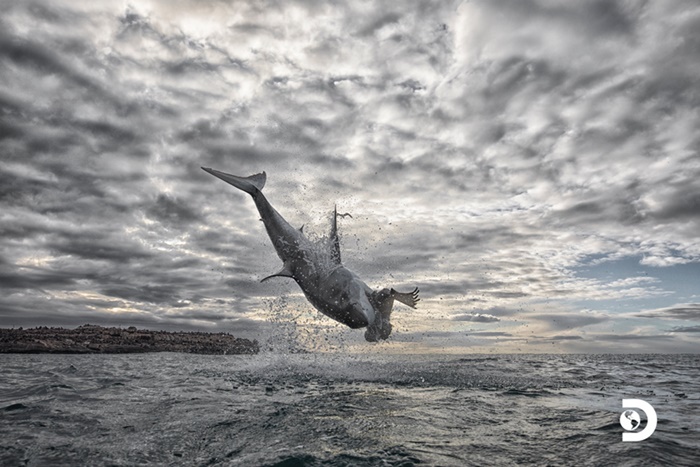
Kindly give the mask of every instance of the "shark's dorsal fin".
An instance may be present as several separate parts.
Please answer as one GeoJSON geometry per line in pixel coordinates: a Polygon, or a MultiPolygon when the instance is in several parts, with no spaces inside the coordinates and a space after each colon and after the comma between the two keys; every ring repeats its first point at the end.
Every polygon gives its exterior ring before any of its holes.
{"type": "Polygon", "coordinates": [[[337,206],[334,206],[334,212],[333,217],[331,223],[331,229],[329,241],[330,241],[331,257],[334,263],[340,265],[341,263],[340,246],[337,228],[337,206]]]}
{"type": "Polygon", "coordinates": [[[276,277],[286,277],[293,278],[293,274],[289,265],[285,263],[280,271],[272,275],[266,277],[261,280],[261,282],[263,282],[271,278],[276,277]]]}

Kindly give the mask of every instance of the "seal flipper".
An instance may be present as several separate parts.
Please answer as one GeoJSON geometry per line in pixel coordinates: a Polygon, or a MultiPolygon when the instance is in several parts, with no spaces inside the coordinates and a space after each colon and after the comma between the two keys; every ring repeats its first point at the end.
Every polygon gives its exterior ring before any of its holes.
{"type": "Polygon", "coordinates": [[[392,297],[396,300],[410,307],[415,309],[418,301],[421,299],[418,296],[420,290],[416,287],[412,292],[408,293],[401,293],[396,291],[392,288],[390,291],[392,297]]]}
{"type": "Polygon", "coordinates": [[[286,277],[293,278],[293,272],[292,272],[289,264],[285,263],[280,271],[272,275],[266,277],[261,280],[261,283],[271,278],[276,277],[286,277]]]}

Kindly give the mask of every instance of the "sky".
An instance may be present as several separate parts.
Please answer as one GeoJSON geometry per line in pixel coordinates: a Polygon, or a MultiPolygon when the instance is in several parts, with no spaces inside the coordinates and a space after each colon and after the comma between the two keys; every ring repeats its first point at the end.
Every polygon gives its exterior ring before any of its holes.
{"type": "Polygon", "coordinates": [[[373,351],[514,352],[696,352],[700,351],[700,6],[695,2],[511,0],[450,2],[192,1],[0,1],[0,326],[77,326],[85,323],[173,330],[206,330],[265,340],[291,323],[299,336],[373,351]],[[291,279],[259,280],[281,268],[249,196],[201,171],[201,165],[241,176],[267,171],[266,197],[290,223],[320,237],[327,231],[333,205],[353,215],[339,220],[343,262],[373,288],[422,291],[418,310],[395,305],[391,342],[375,345],[313,310],[291,279]]]}

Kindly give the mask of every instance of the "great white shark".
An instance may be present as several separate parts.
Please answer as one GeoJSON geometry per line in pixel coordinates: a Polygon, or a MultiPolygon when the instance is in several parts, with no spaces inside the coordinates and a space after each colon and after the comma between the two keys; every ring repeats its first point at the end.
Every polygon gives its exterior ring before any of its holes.
{"type": "Polygon", "coordinates": [[[392,330],[390,319],[394,301],[398,301],[414,309],[419,301],[417,288],[407,293],[401,293],[389,287],[374,291],[354,273],[342,265],[337,224],[338,215],[336,208],[332,219],[328,251],[319,252],[319,248],[305,236],[302,228],[297,229],[291,226],[271,205],[262,192],[266,179],[266,172],[244,177],[240,177],[202,166],[203,170],[245,192],[252,196],[268,235],[283,264],[281,271],[264,278],[262,282],[274,277],[290,277],[298,284],[308,301],[323,314],[354,329],[366,327],[365,340],[372,342],[388,338],[392,330]]]}

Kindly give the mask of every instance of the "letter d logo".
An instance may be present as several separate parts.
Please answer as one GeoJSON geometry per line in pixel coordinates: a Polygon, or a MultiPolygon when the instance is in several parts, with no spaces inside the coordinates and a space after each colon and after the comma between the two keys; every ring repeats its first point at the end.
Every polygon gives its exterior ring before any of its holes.
{"type": "MultiPolygon", "coordinates": [[[[639,432],[629,433],[622,433],[622,442],[637,442],[642,441],[650,437],[655,431],[657,424],[657,416],[653,407],[648,403],[639,399],[622,399],[622,407],[626,409],[637,408],[646,413],[647,421],[645,428],[639,432]]],[[[636,411],[632,410],[625,410],[620,417],[620,423],[625,430],[631,431],[637,428],[640,423],[640,418],[636,411]]]]}

